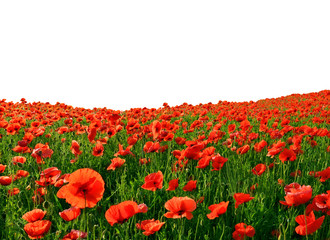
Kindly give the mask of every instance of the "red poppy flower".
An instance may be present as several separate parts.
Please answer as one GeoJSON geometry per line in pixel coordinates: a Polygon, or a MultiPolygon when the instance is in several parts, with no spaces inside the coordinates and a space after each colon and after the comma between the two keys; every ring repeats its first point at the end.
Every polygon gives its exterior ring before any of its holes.
{"type": "Polygon", "coordinates": [[[0,176],[0,185],[6,186],[11,184],[13,181],[12,177],[10,176],[0,176]]]}
{"type": "Polygon", "coordinates": [[[169,187],[165,190],[170,191],[174,191],[178,186],[178,179],[179,181],[178,177],[177,179],[170,180],[169,183],[169,187]]]}
{"type": "Polygon", "coordinates": [[[34,222],[26,224],[24,227],[25,232],[28,234],[29,238],[33,239],[42,238],[49,230],[51,226],[51,222],[48,220],[39,220],[34,222]]]}
{"type": "Polygon", "coordinates": [[[152,191],[156,191],[156,189],[161,189],[163,185],[163,175],[161,171],[156,172],[158,173],[152,173],[145,177],[145,182],[141,187],[144,189],[152,191]]]}
{"type": "Polygon", "coordinates": [[[146,142],[143,148],[143,151],[147,153],[154,152],[158,152],[159,148],[160,150],[160,146],[159,142],[155,142],[155,143],[150,141],[148,142],[146,142]]]}
{"type": "Polygon", "coordinates": [[[102,143],[97,143],[95,147],[94,146],[92,154],[97,157],[100,156],[102,156],[104,151],[104,148],[102,143]]]}
{"type": "Polygon", "coordinates": [[[236,200],[235,204],[235,208],[238,208],[239,205],[249,201],[255,198],[253,197],[251,197],[250,194],[239,193],[235,193],[234,195],[234,199],[236,200]]]}
{"type": "Polygon", "coordinates": [[[72,240],[83,239],[87,238],[88,235],[87,232],[85,232],[77,230],[72,229],[71,232],[65,235],[62,240],[72,240]]]}
{"type": "Polygon", "coordinates": [[[148,208],[146,204],[142,203],[143,204],[139,204],[138,207],[140,212],[142,213],[146,213],[148,210],[148,208]]]}
{"type": "Polygon", "coordinates": [[[323,182],[324,182],[330,178],[330,167],[329,167],[324,170],[320,171],[316,173],[316,177],[320,177],[320,181],[323,182]]]}
{"type": "Polygon", "coordinates": [[[118,203],[120,204],[110,206],[110,208],[106,211],[105,216],[106,219],[111,226],[112,226],[117,223],[121,224],[125,222],[130,218],[136,214],[141,212],[140,211],[137,203],[133,201],[125,201],[121,203],[118,203]]]}
{"type": "Polygon", "coordinates": [[[250,147],[249,145],[245,145],[237,149],[237,154],[241,154],[240,155],[247,153],[249,151],[250,147]]]}
{"type": "Polygon", "coordinates": [[[48,144],[37,143],[31,155],[31,156],[35,158],[38,164],[44,164],[43,158],[50,158],[52,156],[53,152],[54,151],[49,148],[48,144]]]}
{"type": "Polygon", "coordinates": [[[70,208],[65,210],[59,213],[60,217],[66,221],[71,221],[75,219],[79,216],[81,212],[80,208],[72,207],[70,208]]]}
{"type": "Polygon", "coordinates": [[[284,189],[285,193],[288,194],[286,193],[293,191],[291,190],[301,188],[301,185],[297,183],[294,182],[290,184],[285,186],[284,189]]]}
{"type": "MultiPolygon", "coordinates": [[[[184,154],[184,155],[187,159],[191,159],[196,160],[200,159],[202,156],[203,155],[201,151],[205,146],[205,144],[203,143],[197,143],[199,144],[192,145],[185,149],[184,154]]],[[[186,143],[187,145],[187,142],[186,143]]]]}
{"type": "Polygon", "coordinates": [[[97,133],[97,129],[94,127],[92,127],[88,129],[88,139],[92,144],[95,138],[97,133]]]}
{"type": "Polygon", "coordinates": [[[304,215],[300,215],[295,218],[295,221],[300,225],[295,228],[296,233],[303,236],[311,234],[318,230],[321,226],[325,217],[326,216],[323,216],[317,219],[315,219],[315,216],[313,211],[312,210],[308,216],[304,215]]]}
{"type": "Polygon", "coordinates": [[[18,194],[20,191],[18,188],[11,188],[13,189],[9,189],[8,192],[9,196],[13,196],[18,194]]]}
{"type": "Polygon", "coordinates": [[[265,140],[261,140],[261,141],[255,144],[254,146],[254,150],[257,152],[261,152],[264,147],[267,146],[267,142],[265,140]]]}
{"type": "Polygon", "coordinates": [[[260,176],[261,174],[265,172],[266,168],[266,165],[261,163],[262,164],[257,164],[252,170],[253,174],[256,175],[260,176]]]}
{"type": "Polygon", "coordinates": [[[0,164],[0,173],[3,173],[5,170],[7,165],[0,164]]]}
{"type": "Polygon", "coordinates": [[[145,220],[140,223],[142,224],[137,223],[136,226],[139,229],[144,230],[143,234],[146,236],[148,236],[155,233],[155,232],[159,231],[161,227],[165,224],[165,222],[161,222],[158,220],[150,219],[152,220],[145,220]]]}
{"type": "Polygon", "coordinates": [[[276,155],[281,152],[284,146],[285,146],[285,142],[283,142],[279,140],[278,142],[273,144],[268,150],[267,156],[269,156],[273,158],[276,155]]]}
{"type": "Polygon", "coordinates": [[[286,201],[280,201],[281,204],[289,206],[297,206],[303,204],[307,202],[311,199],[312,195],[312,190],[311,186],[304,186],[306,185],[300,186],[298,183],[299,187],[295,188],[288,188],[288,190],[286,190],[286,196],[284,197],[286,201]]]}
{"type": "Polygon", "coordinates": [[[181,218],[186,217],[189,221],[193,216],[192,212],[196,209],[196,202],[192,199],[188,197],[173,197],[173,198],[169,200],[165,203],[165,208],[170,211],[164,214],[164,216],[168,218],[181,218]]]}
{"type": "Polygon", "coordinates": [[[149,159],[145,158],[141,158],[139,161],[139,163],[143,165],[149,163],[150,161],[150,157],[149,159]]]}
{"type": "Polygon", "coordinates": [[[216,155],[211,158],[212,164],[213,169],[210,171],[219,171],[228,160],[228,159],[221,156],[219,155],[221,154],[218,154],[216,155]]]}
{"type": "Polygon", "coordinates": [[[27,221],[31,223],[36,221],[41,220],[43,219],[47,212],[48,211],[44,211],[40,209],[35,209],[33,210],[28,212],[23,215],[22,218],[27,221]]]}
{"type": "Polygon", "coordinates": [[[120,156],[119,155],[123,156],[130,155],[134,157],[135,155],[129,150],[134,146],[129,145],[131,146],[129,146],[124,150],[122,145],[120,143],[119,146],[119,151],[113,155],[116,157],[120,156]]]}
{"type": "Polygon", "coordinates": [[[250,190],[253,191],[258,187],[258,183],[255,184],[250,187],[250,190]]]}
{"type": "Polygon", "coordinates": [[[196,189],[196,186],[197,180],[193,181],[194,180],[189,180],[191,181],[188,181],[186,185],[183,187],[183,191],[192,191],[196,189]]]}
{"type": "Polygon", "coordinates": [[[321,212],[328,214],[326,215],[330,215],[330,190],[325,194],[320,194],[315,196],[312,203],[312,209],[316,211],[323,211],[321,212]]]}
{"type": "MultiPolygon", "coordinates": [[[[29,142],[25,140],[21,140],[20,142],[19,140],[17,144],[21,147],[26,147],[29,143],[29,142]]],[[[27,136],[27,134],[31,134],[30,136],[31,136],[33,140],[33,135],[31,133],[26,133],[25,136],[27,136]]]]}
{"type": "Polygon", "coordinates": [[[73,206],[79,208],[83,208],[87,207],[92,208],[102,199],[105,188],[104,187],[105,183],[100,174],[92,169],[86,168],[82,168],[84,169],[79,169],[70,174],[69,180],[68,178],[69,183],[61,188],[57,193],[57,197],[66,199],[67,202],[73,206]]]}
{"type": "Polygon", "coordinates": [[[291,172],[290,175],[292,177],[301,176],[301,170],[296,170],[298,171],[291,172]]]}
{"type": "Polygon", "coordinates": [[[294,161],[296,158],[296,154],[291,150],[285,148],[281,153],[280,152],[279,158],[282,162],[283,164],[286,161],[294,161]]]}
{"type": "Polygon", "coordinates": [[[228,133],[229,133],[233,132],[236,128],[236,125],[235,124],[232,124],[228,125],[228,133]]]}
{"type": "Polygon", "coordinates": [[[24,164],[26,162],[26,158],[21,156],[17,156],[13,157],[12,161],[14,165],[17,165],[19,163],[24,164]]]}
{"type": "Polygon", "coordinates": [[[117,168],[121,167],[125,162],[125,160],[121,158],[117,157],[118,158],[114,158],[110,161],[113,162],[108,166],[107,170],[113,170],[113,171],[117,168]]]}
{"type": "Polygon", "coordinates": [[[18,179],[22,177],[27,177],[29,174],[30,173],[24,170],[18,170],[16,173],[15,179],[16,178],[18,179]]]}
{"type": "Polygon", "coordinates": [[[175,141],[178,145],[182,145],[185,144],[186,140],[186,139],[181,137],[177,137],[176,139],[175,137],[175,141]]]}
{"type": "Polygon", "coordinates": [[[153,121],[151,125],[152,135],[154,140],[157,139],[160,133],[162,127],[161,126],[160,122],[158,120],[154,120],[156,121],[153,121]]]}
{"type": "Polygon", "coordinates": [[[71,149],[72,154],[74,154],[76,156],[80,155],[82,152],[81,150],[80,152],[80,146],[78,142],[74,140],[72,140],[72,144],[70,149],[71,149]]]}
{"type": "Polygon", "coordinates": [[[249,237],[253,237],[255,234],[255,229],[251,226],[244,223],[239,223],[235,225],[235,230],[232,235],[232,237],[236,240],[244,240],[246,236],[249,237]]]}
{"type": "Polygon", "coordinates": [[[60,176],[61,172],[57,167],[50,167],[52,168],[48,168],[41,172],[40,177],[40,181],[35,181],[38,185],[42,186],[46,186],[55,184],[55,183],[60,176]]]}
{"type": "Polygon", "coordinates": [[[138,138],[137,134],[135,134],[133,135],[128,137],[127,142],[128,144],[132,146],[135,145],[138,140],[138,138]]]}
{"type": "Polygon", "coordinates": [[[70,240],[83,239],[87,238],[88,235],[87,232],[85,232],[77,230],[72,229],[71,232],[65,235],[62,240],[70,240]]]}
{"type": "Polygon", "coordinates": [[[198,168],[203,169],[207,167],[207,165],[208,167],[212,157],[210,156],[205,156],[203,157],[199,160],[198,161],[198,165],[195,167],[198,168]]]}
{"type": "Polygon", "coordinates": [[[225,202],[221,202],[218,204],[214,204],[208,207],[208,209],[212,212],[208,214],[207,213],[207,217],[211,220],[216,218],[223,214],[227,211],[227,206],[228,208],[229,201],[225,202]]]}

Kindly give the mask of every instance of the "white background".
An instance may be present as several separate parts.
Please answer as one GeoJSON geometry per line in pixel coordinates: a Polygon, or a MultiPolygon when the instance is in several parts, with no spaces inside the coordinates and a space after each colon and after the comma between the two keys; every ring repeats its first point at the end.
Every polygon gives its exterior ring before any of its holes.
{"type": "Polygon", "coordinates": [[[70,105],[89,108],[100,107],[123,110],[133,107],[161,107],[164,101],[173,107],[184,102],[195,104],[212,102],[216,104],[219,100],[238,101],[245,101],[276,97],[297,93],[306,93],[330,89],[330,1],[279,0],[273,1],[236,0],[224,1],[137,0],[131,1],[72,1],[68,0],[46,1],[0,1],[0,99],[5,98],[9,101],[19,101],[23,96],[29,102],[38,101],[55,103],[62,102],[70,105]]]}

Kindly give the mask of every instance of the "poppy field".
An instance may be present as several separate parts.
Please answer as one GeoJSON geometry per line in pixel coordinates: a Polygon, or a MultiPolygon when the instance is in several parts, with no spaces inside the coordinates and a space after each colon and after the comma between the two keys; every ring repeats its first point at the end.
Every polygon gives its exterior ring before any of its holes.
{"type": "Polygon", "coordinates": [[[246,102],[234,102],[220,101],[216,104],[200,104],[195,106],[185,103],[178,106],[170,106],[165,102],[161,108],[138,108],[122,111],[100,108],[89,109],[77,108],[61,103],[54,104],[37,102],[29,103],[23,98],[16,103],[0,99],[0,239],[158,239],[310,239],[323,240],[330,239],[330,130],[330,90],[306,94],[294,94],[283,97],[246,102]]]}

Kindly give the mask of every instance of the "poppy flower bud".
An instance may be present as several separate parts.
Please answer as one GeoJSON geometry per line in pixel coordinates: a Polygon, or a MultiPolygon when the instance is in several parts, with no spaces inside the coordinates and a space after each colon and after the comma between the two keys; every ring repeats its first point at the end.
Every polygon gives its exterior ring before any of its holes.
{"type": "Polygon", "coordinates": [[[146,213],[148,210],[148,208],[146,204],[142,203],[143,204],[139,204],[138,207],[141,213],[146,213]]]}

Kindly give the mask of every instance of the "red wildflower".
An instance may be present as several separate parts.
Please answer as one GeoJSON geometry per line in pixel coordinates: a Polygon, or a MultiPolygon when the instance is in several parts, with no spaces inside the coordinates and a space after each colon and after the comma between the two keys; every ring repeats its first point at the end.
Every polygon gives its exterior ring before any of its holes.
{"type": "Polygon", "coordinates": [[[117,223],[117,224],[121,224],[125,222],[130,218],[141,211],[139,210],[137,202],[132,201],[125,201],[121,203],[118,203],[120,204],[110,206],[110,208],[106,211],[105,216],[106,219],[111,226],[112,226],[117,223]]]}
{"type": "Polygon", "coordinates": [[[75,207],[71,207],[71,208],[65,210],[59,213],[60,217],[66,221],[71,221],[75,219],[79,216],[81,212],[80,208],[75,207]]]}
{"type": "Polygon", "coordinates": [[[228,159],[221,156],[219,155],[221,154],[218,154],[216,155],[211,158],[212,164],[213,169],[210,171],[218,171],[223,167],[224,163],[228,161],[228,159]]]}
{"type": "Polygon", "coordinates": [[[7,165],[0,164],[0,173],[3,173],[5,170],[7,165]]]}
{"type": "Polygon", "coordinates": [[[301,176],[301,170],[296,170],[298,171],[291,172],[290,175],[292,177],[301,176]]]}
{"type": "Polygon", "coordinates": [[[169,181],[169,187],[165,190],[170,191],[174,191],[178,186],[178,179],[179,178],[175,179],[169,181]]]}
{"type": "Polygon", "coordinates": [[[141,187],[144,189],[152,191],[156,191],[157,187],[159,189],[161,189],[163,185],[163,175],[161,171],[156,172],[158,173],[152,173],[145,177],[145,182],[141,187]]]}
{"type": "Polygon", "coordinates": [[[279,158],[282,162],[283,164],[286,161],[294,161],[296,158],[296,154],[291,150],[285,148],[281,153],[280,152],[279,158]]]}
{"type": "Polygon", "coordinates": [[[22,216],[23,219],[29,222],[29,223],[24,226],[25,231],[31,239],[42,238],[49,230],[51,226],[51,222],[47,220],[40,220],[45,216],[46,212],[39,209],[35,209],[31,211],[26,213],[22,216]]]}
{"type": "Polygon", "coordinates": [[[18,179],[22,177],[27,177],[29,174],[30,173],[24,170],[18,170],[16,173],[16,177],[14,177],[18,179]]]}
{"type": "Polygon", "coordinates": [[[132,145],[130,146],[136,145],[134,144],[138,141],[138,137],[137,134],[135,134],[133,135],[128,137],[127,141],[128,145],[132,145]]]}
{"type": "Polygon", "coordinates": [[[25,232],[28,234],[29,238],[33,239],[40,238],[44,237],[44,236],[49,230],[51,226],[51,222],[48,220],[38,220],[38,221],[31,223],[26,224],[24,227],[25,232]]]}
{"type": "Polygon", "coordinates": [[[119,146],[119,151],[113,155],[116,157],[120,156],[118,155],[124,156],[129,155],[136,156],[129,150],[134,146],[129,145],[131,146],[129,146],[124,150],[122,145],[120,143],[119,146]]]}
{"type": "Polygon", "coordinates": [[[196,189],[196,186],[197,180],[193,181],[194,180],[189,180],[191,181],[188,181],[186,185],[183,187],[183,191],[192,191],[196,189]]]}
{"type": "Polygon", "coordinates": [[[74,240],[87,238],[88,235],[87,232],[85,232],[77,230],[72,229],[71,232],[65,235],[62,240],[74,240]]]}
{"type": "Polygon", "coordinates": [[[235,193],[234,196],[233,196],[236,202],[235,203],[235,208],[238,208],[239,205],[249,201],[255,198],[253,197],[251,197],[250,194],[239,193],[235,193]]]}
{"type": "Polygon", "coordinates": [[[107,170],[113,170],[113,171],[117,168],[121,167],[125,162],[125,160],[121,158],[118,157],[111,160],[112,163],[108,166],[107,170]]]}
{"type": "Polygon", "coordinates": [[[142,203],[143,204],[139,204],[138,207],[140,212],[142,213],[146,213],[148,210],[148,208],[146,204],[142,203]]]}
{"type": "Polygon", "coordinates": [[[262,164],[257,164],[252,170],[253,174],[256,175],[260,176],[261,174],[265,172],[266,168],[266,165],[261,163],[262,164]]]}
{"type": "Polygon", "coordinates": [[[74,154],[76,156],[80,155],[82,152],[81,150],[80,152],[80,146],[78,142],[74,140],[72,140],[72,144],[70,149],[71,149],[72,154],[74,154]]]}
{"type": "Polygon", "coordinates": [[[156,142],[154,143],[150,141],[148,142],[146,142],[143,148],[143,151],[147,153],[154,152],[158,152],[159,148],[160,150],[160,146],[159,142],[156,142]]]}
{"type": "Polygon", "coordinates": [[[28,212],[23,215],[22,218],[27,221],[31,223],[36,221],[41,220],[43,219],[47,212],[48,211],[44,211],[40,209],[35,209],[33,210],[28,212]]]}
{"type": "Polygon", "coordinates": [[[236,128],[236,125],[235,124],[232,124],[228,125],[228,133],[229,133],[233,132],[236,128]]]}
{"type": "Polygon", "coordinates": [[[193,212],[196,208],[196,202],[192,199],[188,197],[173,197],[173,198],[169,200],[165,203],[165,208],[170,211],[164,214],[164,216],[168,218],[181,218],[185,217],[189,220],[192,219],[193,215],[191,212],[193,212]]]}
{"type": "MultiPolygon", "coordinates": [[[[284,197],[286,201],[280,201],[281,204],[289,206],[297,206],[303,204],[307,202],[311,199],[312,195],[312,190],[311,186],[304,186],[306,185],[301,186],[294,183],[296,185],[292,185],[296,187],[288,188],[284,191],[286,191],[286,196],[284,197]]],[[[290,183],[289,187],[291,185],[290,183]]]]}
{"type": "Polygon", "coordinates": [[[87,207],[92,208],[102,199],[104,191],[104,186],[105,184],[100,174],[92,169],[86,168],[82,168],[84,169],[79,169],[74,172],[70,174],[69,183],[61,188],[57,193],[57,197],[66,199],[67,202],[73,206],[79,208],[83,208],[87,207]]]}
{"type": "Polygon", "coordinates": [[[150,163],[150,159],[145,158],[141,158],[139,161],[141,165],[142,164],[143,165],[148,163],[149,161],[150,163]]]}
{"type": "Polygon", "coordinates": [[[13,181],[12,177],[10,176],[0,176],[0,185],[6,186],[11,184],[13,181]]]}
{"type": "Polygon", "coordinates": [[[26,162],[26,158],[21,156],[16,156],[12,158],[12,161],[14,165],[17,165],[19,163],[24,164],[26,162]]]}
{"type": "Polygon", "coordinates": [[[313,211],[312,210],[308,216],[304,215],[300,215],[295,218],[295,221],[300,225],[295,228],[296,233],[303,236],[311,234],[318,230],[321,226],[325,217],[326,216],[323,216],[317,219],[315,219],[315,216],[313,211]]]}
{"type": "Polygon", "coordinates": [[[151,127],[153,138],[154,140],[157,139],[160,133],[162,127],[161,126],[160,122],[157,120],[156,120],[152,122],[151,127]]]}
{"type": "Polygon", "coordinates": [[[182,145],[185,144],[186,140],[186,139],[181,137],[177,137],[176,139],[175,137],[175,141],[178,145],[182,145]]]}
{"type": "Polygon", "coordinates": [[[255,144],[254,146],[254,150],[257,152],[261,152],[264,147],[267,146],[267,142],[265,140],[261,140],[260,142],[255,144]]]}
{"type": "Polygon", "coordinates": [[[104,149],[103,144],[98,142],[94,148],[93,147],[93,151],[92,154],[97,157],[100,156],[102,156],[104,151],[104,149]]]}
{"type": "Polygon", "coordinates": [[[239,223],[235,225],[235,230],[232,235],[235,240],[244,240],[246,236],[249,237],[253,237],[255,234],[255,229],[251,226],[244,223],[239,223]]]}
{"type": "Polygon", "coordinates": [[[11,188],[13,189],[9,189],[8,192],[9,196],[13,196],[18,194],[20,191],[18,188],[11,188]]]}
{"type": "Polygon", "coordinates": [[[54,167],[50,167],[52,168],[48,168],[41,172],[40,177],[40,181],[35,181],[38,185],[42,186],[46,186],[55,184],[55,183],[60,176],[61,172],[58,168],[54,167]]]}
{"type": "Polygon", "coordinates": [[[225,202],[221,202],[218,204],[214,204],[208,207],[208,209],[212,212],[208,214],[207,213],[207,217],[211,220],[216,218],[223,214],[227,211],[227,206],[228,208],[229,201],[225,202]]]}
{"type": "Polygon", "coordinates": [[[330,189],[328,192],[327,190],[327,194],[322,194],[316,195],[313,199],[312,205],[312,209],[316,211],[323,211],[321,212],[328,214],[326,215],[330,215],[330,189]]]}
{"type": "Polygon", "coordinates": [[[150,219],[152,220],[145,220],[140,223],[142,224],[137,223],[136,226],[139,229],[144,230],[143,234],[146,236],[148,236],[155,233],[155,232],[159,231],[161,227],[165,224],[165,222],[161,222],[158,220],[150,219]]]}
{"type": "Polygon", "coordinates": [[[272,156],[276,155],[281,152],[286,143],[279,140],[278,142],[273,144],[268,150],[268,152],[267,156],[269,156],[274,157],[272,156]]]}
{"type": "Polygon", "coordinates": [[[250,147],[249,145],[245,145],[237,149],[237,154],[242,154],[240,155],[244,154],[249,151],[250,147]]]}
{"type": "Polygon", "coordinates": [[[95,138],[97,133],[97,129],[95,127],[91,127],[88,131],[88,139],[92,144],[95,138]]]}
{"type": "Polygon", "coordinates": [[[212,157],[210,156],[204,156],[199,160],[198,161],[198,165],[195,167],[198,168],[202,169],[207,167],[207,165],[208,167],[212,157]]]}
{"type": "Polygon", "coordinates": [[[320,177],[320,181],[323,182],[324,182],[330,178],[330,167],[329,167],[324,170],[320,171],[316,173],[316,177],[320,177]]]}
{"type": "MultiPolygon", "coordinates": [[[[206,146],[202,143],[198,143],[198,144],[190,146],[189,147],[185,149],[184,154],[185,157],[189,159],[192,159],[197,160],[202,157],[202,153],[201,150],[206,146]]],[[[187,145],[187,142],[186,143],[187,145]]]]}

